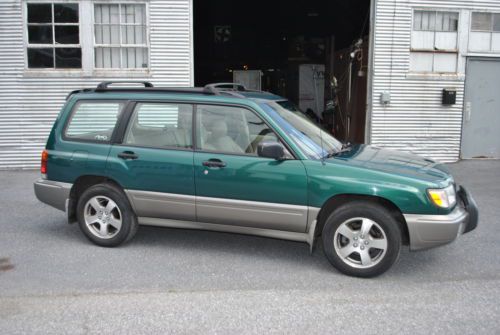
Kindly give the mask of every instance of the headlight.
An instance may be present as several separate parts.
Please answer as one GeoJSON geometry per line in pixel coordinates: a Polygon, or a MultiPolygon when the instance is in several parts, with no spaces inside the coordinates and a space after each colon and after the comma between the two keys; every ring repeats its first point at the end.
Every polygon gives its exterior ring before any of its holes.
{"type": "Polygon", "coordinates": [[[453,184],[451,184],[447,187],[442,189],[428,189],[428,193],[431,200],[436,206],[443,208],[450,208],[454,206],[456,202],[456,197],[455,188],[453,184]]]}

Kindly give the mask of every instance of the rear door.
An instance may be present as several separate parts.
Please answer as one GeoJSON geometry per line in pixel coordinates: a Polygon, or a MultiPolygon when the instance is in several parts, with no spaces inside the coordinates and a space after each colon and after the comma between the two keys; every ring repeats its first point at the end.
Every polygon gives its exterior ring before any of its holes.
{"type": "Polygon", "coordinates": [[[281,141],[272,130],[255,112],[245,108],[233,106],[197,105],[196,110],[197,149],[194,156],[194,167],[197,197],[196,202],[197,219],[202,222],[299,232],[305,232],[307,223],[307,179],[304,165],[288,152],[288,160],[280,161],[256,156],[257,147],[260,142],[269,141],[281,141]]]}
{"type": "Polygon", "coordinates": [[[190,104],[165,102],[137,102],[128,108],[128,119],[122,139],[118,139],[119,143],[112,146],[108,159],[107,168],[109,176],[122,185],[128,194],[136,213],[140,217],[187,220],[195,220],[195,194],[193,168],[192,122],[194,107],[190,104]]]}

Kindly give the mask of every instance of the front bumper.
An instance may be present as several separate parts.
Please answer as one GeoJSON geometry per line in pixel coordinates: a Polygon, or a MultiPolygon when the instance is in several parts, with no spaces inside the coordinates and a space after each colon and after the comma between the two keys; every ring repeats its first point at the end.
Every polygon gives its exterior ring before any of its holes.
{"type": "Polygon", "coordinates": [[[34,184],[34,191],[36,196],[38,200],[44,203],[63,211],[66,211],[66,203],[69,198],[72,184],[42,179],[38,179],[34,184]]]}
{"type": "Polygon", "coordinates": [[[457,193],[457,204],[454,210],[450,213],[446,215],[432,215],[410,214],[403,214],[406,220],[409,233],[411,250],[419,250],[426,249],[446,244],[452,242],[460,235],[473,230],[477,227],[478,221],[478,211],[477,204],[469,193],[463,187],[459,186],[457,193]]]}

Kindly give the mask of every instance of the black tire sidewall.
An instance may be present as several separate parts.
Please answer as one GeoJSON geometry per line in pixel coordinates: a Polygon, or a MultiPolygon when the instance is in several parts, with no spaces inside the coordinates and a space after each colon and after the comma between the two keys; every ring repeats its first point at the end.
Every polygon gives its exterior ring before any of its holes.
{"type": "Polygon", "coordinates": [[[379,205],[360,201],[343,205],[334,211],[327,219],[324,226],[322,234],[323,249],[327,258],[334,267],[343,273],[351,276],[362,277],[372,277],[377,276],[387,271],[397,260],[399,256],[401,247],[401,230],[399,224],[389,211],[379,205]],[[374,266],[366,269],[356,268],[345,263],[336,252],[334,246],[334,234],[338,227],[344,222],[354,217],[363,217],[368,218],[374,221],[383,229],[387,239],[388,245],[386,253],[381,261],[374,266]]]}
{"type": "Polygon", "coordinates": [[[99,246],[110,247],[118,246],[130,239],[137,229],[137,220],[127,198],[120,189],[110,184],[99,184],[89,188],[79,197],[77,205],[77,217],[80,229],[88,239],[99,246]],[[100,238],[91,233],[86,224],[84,218],[84,208],[86,204],[91,198],[99,195],[107,197],[114,201],[119,208],[122,218],[122,225],[120,231],[113,237],[109,239],[100,238]]]}

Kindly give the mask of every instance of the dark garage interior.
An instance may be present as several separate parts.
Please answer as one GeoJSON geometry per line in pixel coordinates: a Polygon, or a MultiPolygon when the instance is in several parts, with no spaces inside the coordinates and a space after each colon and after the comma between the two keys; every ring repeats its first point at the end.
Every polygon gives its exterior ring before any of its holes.
{"type": "Polygon", "coordinates": [[[368,47],[370,0],[342,1],[338,0],[262,1],[240,1],[220,0],[210,1],[194,0],[194,22],[195,86],[201,86],[216,82],[241,82],[251,89],[259,89],[283,96],[291,100],[315,121],[320,123],[341,140],[359,143],[364,142],[368,60],[368,47]]]}

